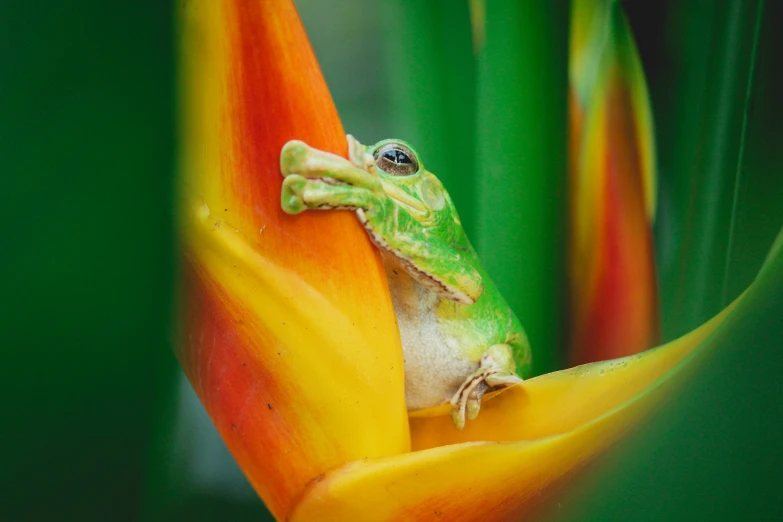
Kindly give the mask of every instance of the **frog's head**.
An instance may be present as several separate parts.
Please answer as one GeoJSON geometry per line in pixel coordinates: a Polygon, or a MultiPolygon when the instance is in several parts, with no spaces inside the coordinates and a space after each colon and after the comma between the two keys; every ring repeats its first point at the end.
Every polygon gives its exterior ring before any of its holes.
{"type": "Polygon", "coordinates": [[[367,152],[374,157],[375,166],[385,193],[399,206],[405,209],[415,219],[428,228],[437,228],[452,229],[456,225],[461,231],[461,223],[450,197],[440,181],[435,175],[425,169],[420,157],[408,143],[395,139],[384,140],[366,148],[367,152]]]}

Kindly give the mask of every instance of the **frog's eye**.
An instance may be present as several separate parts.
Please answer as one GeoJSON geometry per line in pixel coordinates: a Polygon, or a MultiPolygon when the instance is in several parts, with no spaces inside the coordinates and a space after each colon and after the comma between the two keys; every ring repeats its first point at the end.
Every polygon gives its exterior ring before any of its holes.
{"type": "Polygon", "coordinates": [[[376,166],[385,173],[397,176],[406,176],[414,174],[419,170],[418,161],[415,154],[406,146],[399,143],[388,143],[375,151],[374,156],[376,162],[376,166]]]}

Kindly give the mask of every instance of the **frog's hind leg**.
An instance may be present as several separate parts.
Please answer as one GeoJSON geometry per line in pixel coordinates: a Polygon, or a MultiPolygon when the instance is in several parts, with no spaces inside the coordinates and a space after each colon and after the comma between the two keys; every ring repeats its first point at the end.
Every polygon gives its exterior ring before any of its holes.
{"type": "Polygon", "coordinates": [[[524,381],[515,373],[516,367],[511,346],[507,344],[498,344],[489,347],[482,357],[479,369],[467,377],[450,401],[452,408],[452,418],[455,425],[458,429],[464,428],[466,419],[471,420],[475,419],[479,412],[482,396],[490,388],[507,387],[524,381]]]}

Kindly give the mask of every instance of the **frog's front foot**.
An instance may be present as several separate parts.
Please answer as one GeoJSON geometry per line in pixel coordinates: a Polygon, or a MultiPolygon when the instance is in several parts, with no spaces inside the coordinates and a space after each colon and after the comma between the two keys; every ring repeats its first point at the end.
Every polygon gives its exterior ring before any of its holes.
{"type": "Polygon", "coordinates": [[[369,209],[383,192],[378,176],[373,171],[374,164],[362,154],[360,144],[348,135],[350,160],[315,149],[303,142],[295,140],[286,143],[281,152],[280,161],[281,174],[285,177],[281,194],[281,205],[284,211],[290,214],[296,214],[308,209],[369,209]]]}
{"type": "Polygon", "coordinates": [[[490,388],[510,386],[524,381],[516,375],[512,349],[509,344],[498,344],[490,347],[482,356],[479,369],[467,377],[450,401],[452,408],[452,418],[455,425],[458,429],[463,429],[466,421],[475,419],[479,413],[482,396],[490,388]]]}

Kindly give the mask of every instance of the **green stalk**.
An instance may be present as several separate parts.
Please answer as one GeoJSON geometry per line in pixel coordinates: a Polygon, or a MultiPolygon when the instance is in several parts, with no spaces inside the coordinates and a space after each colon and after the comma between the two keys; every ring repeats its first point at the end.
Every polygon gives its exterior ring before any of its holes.
{"type": "Polygon", "coordinates": [[[0,155],[2,159],[0,200],[5,226],[0,247],[0,300],[0,408],[3,412],[0,520],[135,520],[145,482],[144,458],[157,406],[176,364],[168,342],[173,282],[173,231],[171,206],[174,150],[172,8],[170,2],[107,2],[78,0],[66,3],[0,2],[0,155]]]}
{"type": "Polygon", "coordinates": [[[421,155],[427,169],[436,174],[449,192],[457,208],[466,231],[472,237],[474,218],[474,169],[475,99],[475,60],[473,49],[469,5],[467,1],[437,0],[409,0],[400,2],[383,2],[381,22],[385,52],[382,64],[388,83],[390,124],[395,137],[409,141],[421,155]]]}
{"type": "Polygon", "coordinates": [[[560,368],[561,326],[565,324],[562,311],[566,201],[567,113],[567,48],[569,3],[565,1],[539,0],[531,1],[497,0],[486,4],[486,42],[480,53],[478,81],[476,234],[478,248],[487,269],[523,323],[533,348],[533,373],[540,374],[560,368]]]}

